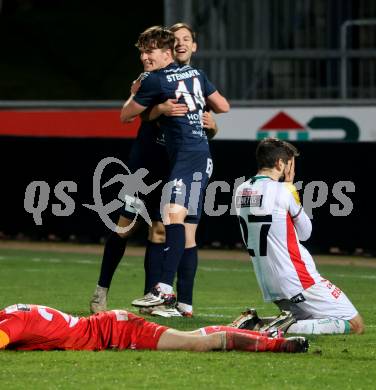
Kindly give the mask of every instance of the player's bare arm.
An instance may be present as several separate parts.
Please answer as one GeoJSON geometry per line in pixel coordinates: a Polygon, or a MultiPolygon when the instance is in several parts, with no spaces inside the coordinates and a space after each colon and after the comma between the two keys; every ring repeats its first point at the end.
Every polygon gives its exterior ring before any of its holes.
{"type": "Polygon", "coordinates": [[[139,89],[141,85],[141,81],[138,77],[138,79],[134,81],[133,82],[131,86],[131,90],[130,88],[131,95],[135,95],[139,89]]]}
{"type": "MultiPolygon", "coordinates": [[[[170,116],[175,116],[182,117],[188,112],[188,108],[186,104],[182,104],[178,103],[177,99],[169,99],[155,106],[150,109],[146,110],[141,114],[142,120],[148,121],[152,121],[156,119],[161,115],[170,116]]],[[[202,117],[203,121],[203,126],[209,139],[211,139],[218,133],[218,128],[214,119],[210,112],[204,112],[202,117]]]]}
{"type": "Polygon", "coordinates": [[[120,118],[120,119],[122,123],[131,122],[139,115],[144,111],[145,111],[147,107],[145,107],[139,104],[133,100],[133,95],[131,95],[127,101],[125,103],[121,111],[120,118]]]}
{"type": "Polygon", "coordinates": [[[160,115],[171,116],[175,116],[182,117],[187,113],[188,109],[187,105],[178,103],[177,99],[167,99],[166,101],[155,106],[149,112],[145,112],[141,119],[151,121],[157,119],[160,115]]]}
{"type": "Polygon", "coordinates": [[[230,110],[230,106],[226,98],[221,95],[218,91],[215,91],[215,92],[208,96],[207,99],[207,103],[209,107],[213,112],[218,114],[221,113],[225,113],[229,111],[230,110]]]}

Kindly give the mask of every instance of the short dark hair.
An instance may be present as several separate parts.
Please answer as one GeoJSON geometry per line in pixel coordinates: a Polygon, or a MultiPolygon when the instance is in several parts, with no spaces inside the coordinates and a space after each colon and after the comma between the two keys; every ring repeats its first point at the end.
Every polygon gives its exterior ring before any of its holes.
{"type": "Polygon", "coordinates": [[[283,162],[286,163],[294,157],[300,156],[296,147],[289,143],[285,141],[276,138],[270,137],[262,140],[258,145],[256,149],[256,159],[259,170],[265,168],[273,168],[278,160],[282,159],[283,162]]]}
{"type": "Polygon", "coordinates": [[[193,42],[197,42],[196,32],[195,32],[189,24],[182,22],[178,22],[180,23],[176,23],[169,28],[171,32],[175,33],[177,31],[183,28],[187,29],[190,33],[192,37],[193,42]]]}
{"type": "Polygon", "coordinates": [[[162,26],[152,26],[141,33],[135,46],[139,49],[169,49],[173,52],[174,48],[175,40],[174,34],[168,29],[162,26]]]}

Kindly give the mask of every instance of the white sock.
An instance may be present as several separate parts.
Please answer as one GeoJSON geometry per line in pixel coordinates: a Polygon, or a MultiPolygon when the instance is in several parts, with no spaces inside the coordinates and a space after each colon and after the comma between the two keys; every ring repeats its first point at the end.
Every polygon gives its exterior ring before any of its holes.
{"type": "Polygon", "coordinates": [[[287,329],[287,333],[292,334],[345,334],[350,333],[350,325],[349,321],[345,320],[323,319],[314,319],[310,320],[301,320],[293,324],[287,329]]]}
{"type": "Polygon", "coordinates": [[[163,283],[158,283],[158,285],[160,289],[163,294],[172,294],[173,290],[173,287],[167,284],[163,283]]]}
{"type": "Polygon", "coordinates": [[[182,312],[187,312],[191,313],[193,312],[193,308],[192,305],[189,305],[184,303],[178,302],[178,306],[179,310],[184,311],[182,312]]]}

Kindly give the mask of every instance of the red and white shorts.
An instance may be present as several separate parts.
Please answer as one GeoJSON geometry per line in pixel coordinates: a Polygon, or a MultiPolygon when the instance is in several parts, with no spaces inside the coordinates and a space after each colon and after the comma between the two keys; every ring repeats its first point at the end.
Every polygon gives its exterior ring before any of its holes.
{"type": "Polygon", "coordinates": [[[134,314],[120,310],[113,310],[116,316],[116,327],[118,343],[120,349],[149,350],[156,350],[158,342],[162,334],[169,328],[155,323],[146,321],[145,319],[134,314]]]}
{"type": "Polygon", "coordinates": [[[342,290],[329,281],[324,279],[320,282],[315,284],[302,292],[305,301],[297,303],[291,303],[291,310],[298,320],[309,319],[317,319],[328,318],[335,319],[350,320],[355,317],[358,313],[354,306],[342,290]]]}

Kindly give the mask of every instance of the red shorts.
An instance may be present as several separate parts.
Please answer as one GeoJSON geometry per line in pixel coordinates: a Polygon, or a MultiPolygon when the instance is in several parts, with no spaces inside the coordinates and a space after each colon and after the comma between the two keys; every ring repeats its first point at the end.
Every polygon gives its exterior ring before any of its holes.
{"type": "Polygon", "coordinates": [[[157,349],[158,342],[162,334],[169,328],[155,323],[146,321],[145,319],[131,313],[127,312],[127,321],[117,321],[117,328],[119,332],[119,349],[152,350],[157,349]]]}

